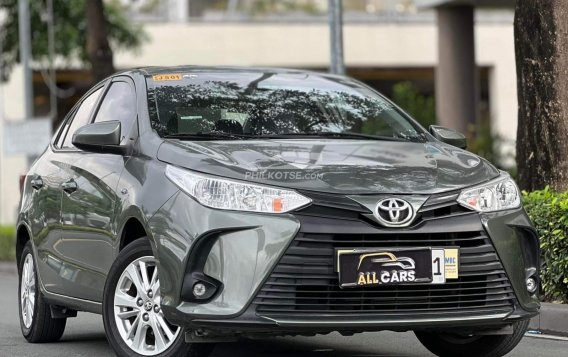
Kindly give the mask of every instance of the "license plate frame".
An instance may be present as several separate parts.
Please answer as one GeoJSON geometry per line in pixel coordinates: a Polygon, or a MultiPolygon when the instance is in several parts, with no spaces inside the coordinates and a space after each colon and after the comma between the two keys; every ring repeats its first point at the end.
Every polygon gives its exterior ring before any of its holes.
{"type": "Polygon", "coordinates": [[[335,249],[335,270],[338,274],[340,288],[373,287],[388,285],[431,284],[444,284],[447,279],[457,279],[459,274],[459,247],[416,247],[408,248],[395,247],[391,248],[367,248],[335,249]]]}

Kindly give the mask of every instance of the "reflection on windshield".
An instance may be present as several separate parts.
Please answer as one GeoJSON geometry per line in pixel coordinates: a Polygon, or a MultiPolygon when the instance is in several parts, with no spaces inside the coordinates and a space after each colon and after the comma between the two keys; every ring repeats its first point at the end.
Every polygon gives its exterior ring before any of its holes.
{"type": "MultiPolygon", "coordinates": [[[[220,140],[230,134],[235,138],[247,136],[282,136],[291,137],[297,136],[337,133],[363,134],[386,138],[423,141],[423,130],[404,117],[393,105],[375,93],[356,82],[330,77],[281,73],[249,73],[238,72],[234,73],[184,75],[180,81],[160,82],[147,77],[149,105],[152,126],[160,135],[180,138],[185,134],[194,137],[201,134],[211,138],[213,133],[218,133],[220,140]]],[[[357,135],[346,135],[339,138],[352,138],[357,135]]]]}

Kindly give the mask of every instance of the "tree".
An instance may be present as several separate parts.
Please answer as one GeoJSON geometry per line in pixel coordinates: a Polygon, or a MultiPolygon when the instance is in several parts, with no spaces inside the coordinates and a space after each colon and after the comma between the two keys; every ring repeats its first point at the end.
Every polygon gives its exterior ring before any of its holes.
{"type": "Polygon", "coordinates": [[[547,185],[558,191],[568,191],[568,82],[566,78],[568,70],[568,0],[516,0],[514,27],[518,94],[517,162],[519,171],[518,181],[521,188],[529,191],[543,188],[547,185]]]}
{"type": "Polygon", "coordinates": [[[114,72],[113,53],[108,40],[108,36],[107,21],[105,17],[104,8],[102,0],[90,0],[86,2],[87,34],[87,39],[86,44],[87,52],[92,71],[96,81],[100,81],[114,72]]]}
{"type": "MultiPolygon", "coordinates": [[[[104,48],[98,33],[93,32],[101,28],[101,20],[106,25],[106,35],[103,39],[112,50],[124,49],[128,50],[137,49],[146,38],[141,25],[131,23],[123,14],[123,9],[115,1],[89,0],[53,0],[55,41],[55,50],[57,58],[69,63],[78,61],[84,64],[90,64],[94,70],[98,70],[97,65],[101,59],[90,56],[89,48],[104,48]],[[94,22],[88,21],[86,14],[97,14],[94,22]],[[86,40],[93,35],[98,38],[86,40]],[[90,26],[94,26],[94,30],[89,32],[90,26]],[[100,15],[102,9],[104,9],[104,14],[100,15]]],[[[0,10],[6,11],[6,22],[0,25],[0,41],[2,45],[3,66],[2,71],[3,79],[7,78],[13,66],[19,61],[18,16],[18,0],[0,0],[0,10]]],[[[48,56],[48,37],[46,25],[42,20],[45,9],[45,1],[29,0],[32,41],[32,54],[35,62],[45,61],[48,56]]],[[[105,55],[107,63],[104,68],[108,71],[108,64],[109,58],[108,51],[105,55]]],[[[112,61],[112,52],[109,60],[112,61]]],[[[95,73],[95,78],[99,75],[95,73]]]]}

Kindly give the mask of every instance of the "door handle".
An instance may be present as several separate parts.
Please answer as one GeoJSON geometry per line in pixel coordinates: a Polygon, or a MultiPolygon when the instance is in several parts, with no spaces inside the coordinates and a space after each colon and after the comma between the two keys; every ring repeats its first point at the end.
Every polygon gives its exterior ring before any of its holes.
{"type": "Polygon", "coordinates": [[[41,189],[44,185],[43,181],[41,177],[42,176],[35,176],[30,182],[31,185],[33,189],[37,190],[41,189]]]}
{"type": "Polygon", "coordinates": [[[75,180],[74,179],[70,179],[62,184],[61,186],[63,190],[69,194],[70,194],[76,191],[78,187],[78,186],[75,180]]]}

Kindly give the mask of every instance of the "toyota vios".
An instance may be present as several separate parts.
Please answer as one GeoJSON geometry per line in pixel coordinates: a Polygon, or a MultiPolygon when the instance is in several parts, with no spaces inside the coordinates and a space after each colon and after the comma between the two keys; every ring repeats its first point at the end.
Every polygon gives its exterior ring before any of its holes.
{"type": "Polygon", "coordinates": [[[149,68],[122,72],[96,85],[70,111],[48,148],[32,166],[26,178],[19,213],[17,236],[21,330],[29,342],[58,341],[68,319],[80,311],[101,313],[109,343],[119,356],[207,356],[215,343],[250,337],[324,334],[337,331],[345,335],[367,331],[413,331],[428,349],[439,356],[502,356],[515,347],[522,338],[530,318],[538,314],[539,252],[537,235],[521,205],[519,191],[511,177],[467,150],[464,136],[452,130],[434,126],[427,131],[387,99],[360,82],[344,77],[292,70],[187,67],[149,68]]]}

